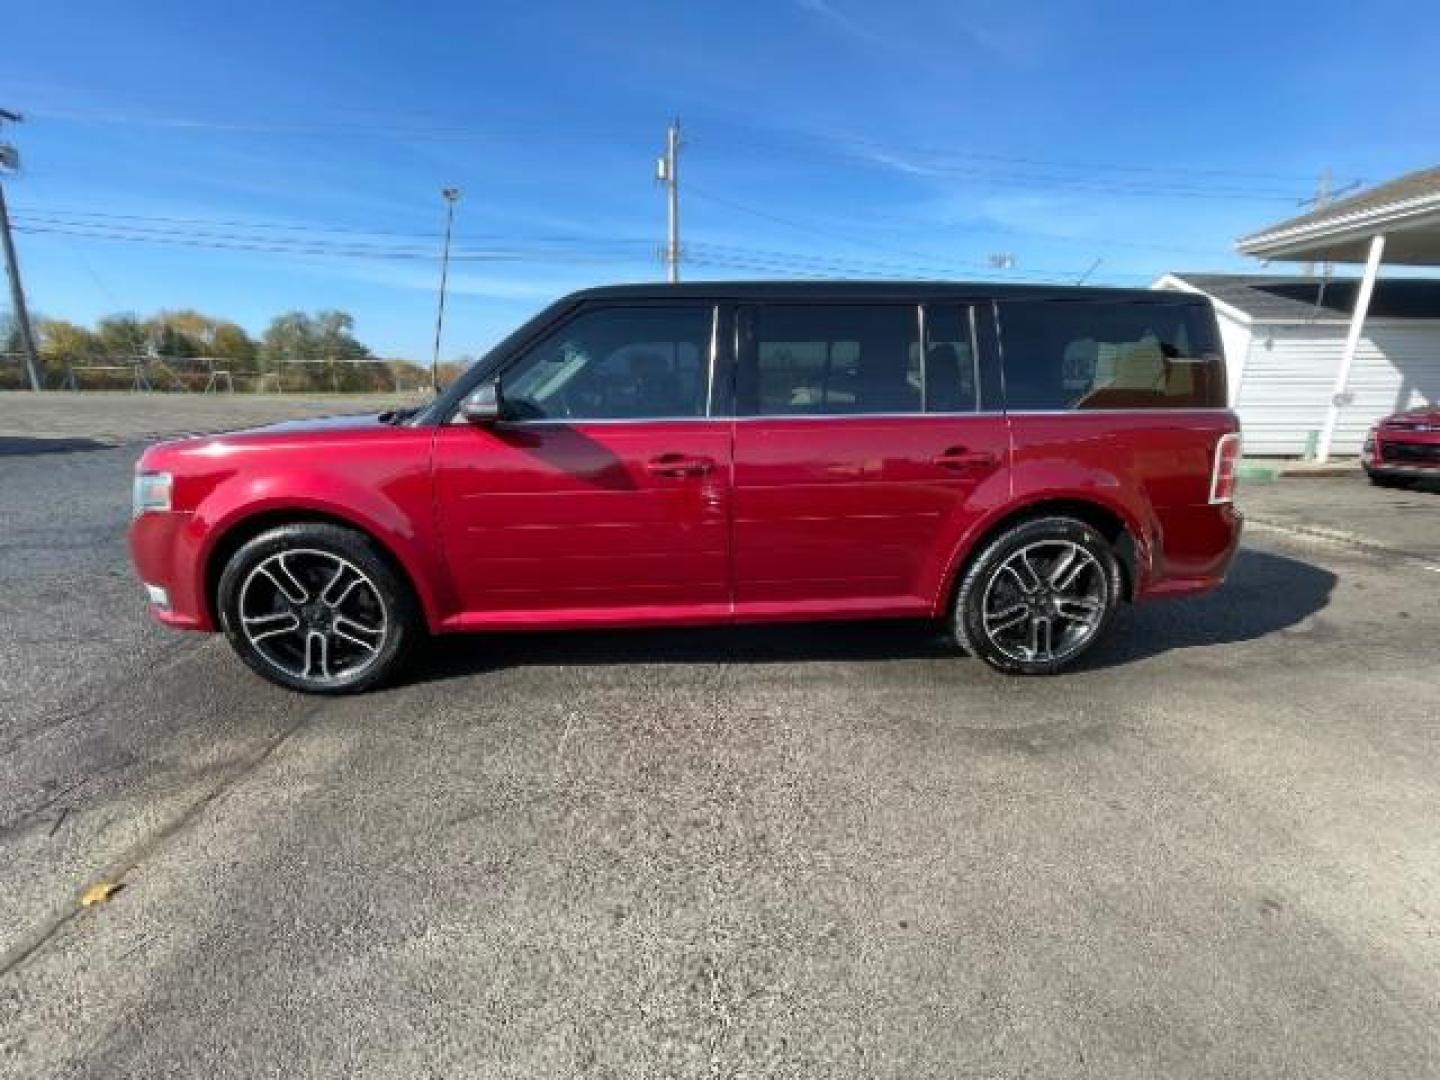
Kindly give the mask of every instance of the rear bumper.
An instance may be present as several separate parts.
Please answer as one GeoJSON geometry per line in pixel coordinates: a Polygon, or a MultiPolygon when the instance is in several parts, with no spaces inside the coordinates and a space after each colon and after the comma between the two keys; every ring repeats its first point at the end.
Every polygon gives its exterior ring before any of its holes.
{"type": "Polygon", "coordinates": [[[1164,514],[1164,532],[1155,547],[1155,571],[1136,597],[1138,601],[1196,595],[1212,591],[1223,584],[1236,556],[1243,530],[1244,515],[1230,502],[1184,508],[1164,514]]]}
{"type": "Polygon", "coordinates": [[[193,515],[181,512],[148,512],[131,522],[128,539],[132,562],[142,584],[150,595],[150,613],[159,623],[176,628],[203,631],[213,630],[196,573],[198,546],[192,533],[193,515]]]}

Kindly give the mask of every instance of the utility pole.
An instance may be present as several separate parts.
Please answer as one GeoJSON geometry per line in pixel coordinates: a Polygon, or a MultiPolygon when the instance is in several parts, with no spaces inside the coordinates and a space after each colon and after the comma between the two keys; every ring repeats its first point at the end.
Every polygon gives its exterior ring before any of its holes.
{"type": "MultiPolygon", "coordinates": [[[[1355,180],[1338,189],[1334,185],[1333,171],[1327,166],[1318,177],[1316,195],[1309,199],[1301,200],[1300,205],[1312,207],[1314,211],[1322,210],[1333,203],[1339,195],[1343,195],[1359,187],[1361,181],[1355,180]]],[[[1328,279],[1332,268],[1329,261],[1318,263],[1320,277],[1328,279]]],[[[1316,276],[1317,266],[1316,262],[1308,262],[1304,264],[1304,276],[1311,277],[1316,276]]]]}
{"type": "MultiPolygon", "coordinates": [[[[13,239],[3,185],[0,183],[0,242],[3,246],[13,307],[24,353],[31,390],[37,392],[42,389],[38,357],[21,281],[17,255],[13,239]]],[[[11,145],[0,141],[0,174],[19,169],[18,151],[11,145]]],[[[0,123],[7,121],[18,124],[24,118],[17,113],[0,108],[0,123]]]]}
{"type": "Polygon", "coordinates": [[[445,228],[442,252],[442,262],[431,374],[432,378],[432,390],[437,396],[440,391],[438,368],[440,353],[448,274],[448,267],[455,205],[461,195],[461,190],[456,187],[447,187],[442,189],[441,194],[446,204],[445,228]]]}
{"type": "Polygon", "coordinates": [[[667,277],[670,283],[679,283],[681,252],[679,234],[679,192],[678,161],[681,144],[680,125],[678,118],[671,121],[667,129],[666,151],[657,164],[657,177],[667,188],[668,223],[667,242],[663,255],[668,270],[667,277]]]}
{"type": "MultiPolygon", "coordinates": [[[[1314,211],[1323,210],[1332,200],[1333,177],[1332,170],[1327,166],[1321,173],[1317,183],[1316,193],[1312,201],[1314,211]]],[[[1316,262],[1306,262],[1304,268],[1305,277],[1312,277],[1316,275],[1317,266],[1316,262]]],[[[1328,264],[1321,263],[1320,268],[1321,276],[1328,278],[1328,264]]]]}

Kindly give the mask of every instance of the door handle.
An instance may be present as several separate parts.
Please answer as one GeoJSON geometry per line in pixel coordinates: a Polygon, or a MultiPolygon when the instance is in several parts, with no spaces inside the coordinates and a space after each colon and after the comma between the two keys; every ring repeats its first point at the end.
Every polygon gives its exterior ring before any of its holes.
{"type": "Polygon", "coordinates": [[[707,474],[713,469],[714,463],[710,459],[693,457],[675,453],[659,455],[646,463],[647,472],[657,476],[675,477],[697,476],[707,474]]]}
{"type": "Polygon", "coordinates": [[[960,470],[994,466],[997,460],[996,455],[988,451],[973,451],[961,446],[955,446],[947,449],[932,459],[932,463],[939,467],[954,470],[960,470]]]}

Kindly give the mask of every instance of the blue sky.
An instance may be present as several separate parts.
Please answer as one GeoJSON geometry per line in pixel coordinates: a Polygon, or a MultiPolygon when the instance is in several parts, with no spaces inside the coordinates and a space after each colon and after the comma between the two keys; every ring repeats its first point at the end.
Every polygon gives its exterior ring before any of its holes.
{"type": "Polygon", "coordinates": [[[682,204],[687,278],[835,275],[1070,280],[1143,285],[1165,270],[1245,268],[1229,247],[1235,237],[1297,212],[1321,170],[1372,183],[1434,162],[1440,118],[1440,28],[1421,3],[1078,3],[815,0],[578,3],[136,2],[9,5],[0,105],[28,114],[8,135],[22,147],[26,171],[7,182],[33,309],[84,322],[111,311],[193,306],[259,330],[280,310],[340,307],[355,313],[359,336],[383,354],[429,358],[443,185],[462,186],[445,354],[477,353],[553,296],[590,283],[658,279],[665,204],[653,168],[671,115],[683,123],[682,204]],[[1014,255],[1014,271],[986,269],[995,253],[1014,255]]]}

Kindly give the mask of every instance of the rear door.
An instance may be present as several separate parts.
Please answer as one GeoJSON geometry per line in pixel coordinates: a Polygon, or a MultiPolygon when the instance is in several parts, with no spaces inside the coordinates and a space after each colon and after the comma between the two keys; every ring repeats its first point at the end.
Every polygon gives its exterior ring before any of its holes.
{"type": "Polygon", "coordinates": [[[711,418],[712,363],[716,340],[716,308],[703,302],[585,308],[507,365],[500,378],[508,419],[490,426],[455,423],[439,431],[435,451],[436,499],[445,552],[459,596],[457,626],[521,624],[551,625],[723,618],[729,613],[728,496],[731,420],[711,418]]]}
{"type": "Polygon", "coordinates": [[[996,304],[1004,362],[1005,393],[1013,440],[1012,475],[1019,497],[1103,497],[1114,506],[1127,508],[1141,541],[1156,544],[1153,566],[1142,561],[1139,589],[1143,594],[1154,581],[1212,578],[1223,573],[1234,542],[1234,523],[1211,503],[1212,474],[1220,438],[1237,430],[1237,418],[1227,409],[1224,361],[1213,314],[1202,301],[1158,291],[1136,299],[1015,299],[996,304]]]}
{"type": "Polygon", "coordinates": [[[734,456],[734,579],[737,617],[924,613],[931,611],[960,537],[993,500],[1002,499],[1009,438],[1003,414],[981,412],[976,313],[962,304],[775,304],[746,305],[737,312],[739,356],[734,456]]]}

